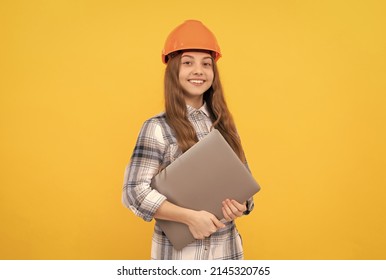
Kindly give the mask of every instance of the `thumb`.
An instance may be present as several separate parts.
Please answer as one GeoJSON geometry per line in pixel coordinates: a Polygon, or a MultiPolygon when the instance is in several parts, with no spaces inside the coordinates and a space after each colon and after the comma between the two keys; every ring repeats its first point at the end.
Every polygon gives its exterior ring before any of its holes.
{"type": "Polygon", "coordinates": [[[212,221],[217,228],[222,228],[226,226],[221,222],[214,216],[212,219],[212,221]]]}

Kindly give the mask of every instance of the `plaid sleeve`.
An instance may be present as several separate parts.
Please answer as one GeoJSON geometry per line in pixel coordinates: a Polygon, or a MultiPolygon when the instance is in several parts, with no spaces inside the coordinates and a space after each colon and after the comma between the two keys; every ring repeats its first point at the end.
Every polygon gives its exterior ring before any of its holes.
{"type": "Polygon", "coordinates": [[[140,217],[146,221],[151,221],[153,218],[155,213],[163,201],[166,200],[166,197],[150,187],[151,180],[158,172],[161,165],[165,149],[166,148],[161,125],[154,119],[150,119],[144,123],[139,134],[131,159],[125,171],[122,200],[123,204],[134,212],[134,214],[140,217]]]}

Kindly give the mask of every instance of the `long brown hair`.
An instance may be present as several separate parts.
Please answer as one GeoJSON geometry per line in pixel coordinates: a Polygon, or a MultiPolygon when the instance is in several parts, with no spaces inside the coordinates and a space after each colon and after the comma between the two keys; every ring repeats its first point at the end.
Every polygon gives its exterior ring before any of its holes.
{"type": "MultiPolygon", "coordinates": [[[[175,132],[179,147],[184,153],[198,141],[196,133],[187,116],[187,107],[185,102],[183,90],[179,82],[179,72],[180,66],[181,52],[169,58],[165,71],[164,84],[165,106],[166,120],[175,132]]],[[[224,96],[217,66],[213,60],[214,79],[212,86],[205,92],[203,97],[209,109],[214,128],[218,129],[223,136],[238,156],[242,162],[245,162],[245,157],[238,134],[237,135],[236,127],[231,114],[228,109],[224,96]]]]}

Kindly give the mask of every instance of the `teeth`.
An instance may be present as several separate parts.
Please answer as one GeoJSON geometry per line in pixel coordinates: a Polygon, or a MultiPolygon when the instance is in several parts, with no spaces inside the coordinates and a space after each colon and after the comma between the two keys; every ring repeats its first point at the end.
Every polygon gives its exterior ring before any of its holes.
{"type": "Polygon", "coordinates": [[[190,80],[191,83],[193,83],[201,84],[205,81],[201,80],[190,80]]]}

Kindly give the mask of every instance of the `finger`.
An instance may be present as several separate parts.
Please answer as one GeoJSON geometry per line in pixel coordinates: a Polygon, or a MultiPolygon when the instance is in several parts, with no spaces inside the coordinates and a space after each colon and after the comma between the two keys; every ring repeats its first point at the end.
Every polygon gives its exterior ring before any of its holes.
{"type": "Polygon", "coordinates": [[[228,199],[227,198],[226,203],[231,211],[232,211],[232,213],[238,216],[239,212],[240,212],[236,206],[228,199]]]}
{"type": "Polygon", "coordinates": [[[231,220],[235,219],[236,217],[233,212],[230,208],[228,204],[225,202],[223,202],[223,206],[227,214],[231,220]]]}
{"type": "Polygon", "coordinates": [[[205,238],[205,236],[199,233],[195,233],[197,232],[193,233],[192,234],[195,239],[200,239],[200,240],[205,238]]]}
{"type": "Polygon", "coordinates": [[[222,207],[222,212],[225,220],[228,221],[232,221],[232,220],[227,213],[224,207],[222,207]]]}
{"type": "Polygon", "coordinates": [[[241,204],[235,200],[231,200],[232,204],[239,210],[237,211],[244,212],[248,209],[247,208],[245,204],[247,202],[245,202],[242,204],[241,204]]]}
{"type": "Polygon", "coordinates": [[[209,236],[210,236],[216,232],[217,230],[217,228],[213,227],[215,228],[210,229],[209,232],[209,236]]]}
{"type": "Polygon", "coordinates": [[[217,229],[225,227],[226,226],[222,223],[214,216],[212,219],[213,223],[216,227],[217,229]]]}
{"type": "Polygon", "coordinates": [[[232,208],[232,209],[237,217],[241,217],[246,210],[246,206],[243,204],[241,204],[235,200],[231,200],[232,206],[236,208],[237,210],[236,212],[234,208],[232,208]]]}
{"type": "MultiPolygon", "coordinates": [[[[239,209],[229,200],[227,200],[227,204],[231,210],[233,214],[236,217],[234,218],[241,217],[243,214],[243,212],[239,211],[239,209]]],[[[239,202],[234,201],[237,203],[239,202]]]]}
{"type": "Polygon", "coordinates": [[[204,237],[209,237],[210,236],[217,231],[217,228],[213,226],[213,228],[209,229],[204,235],[204,237]]]}
{"type": "Polygon", "coordinates": [[[217,231],[217,230],[215,227],[214,229],[212,228],[210,229],[206,232],[205,232],[204,236],[207,237],[211,236],[211,235],[217,231]]]}

